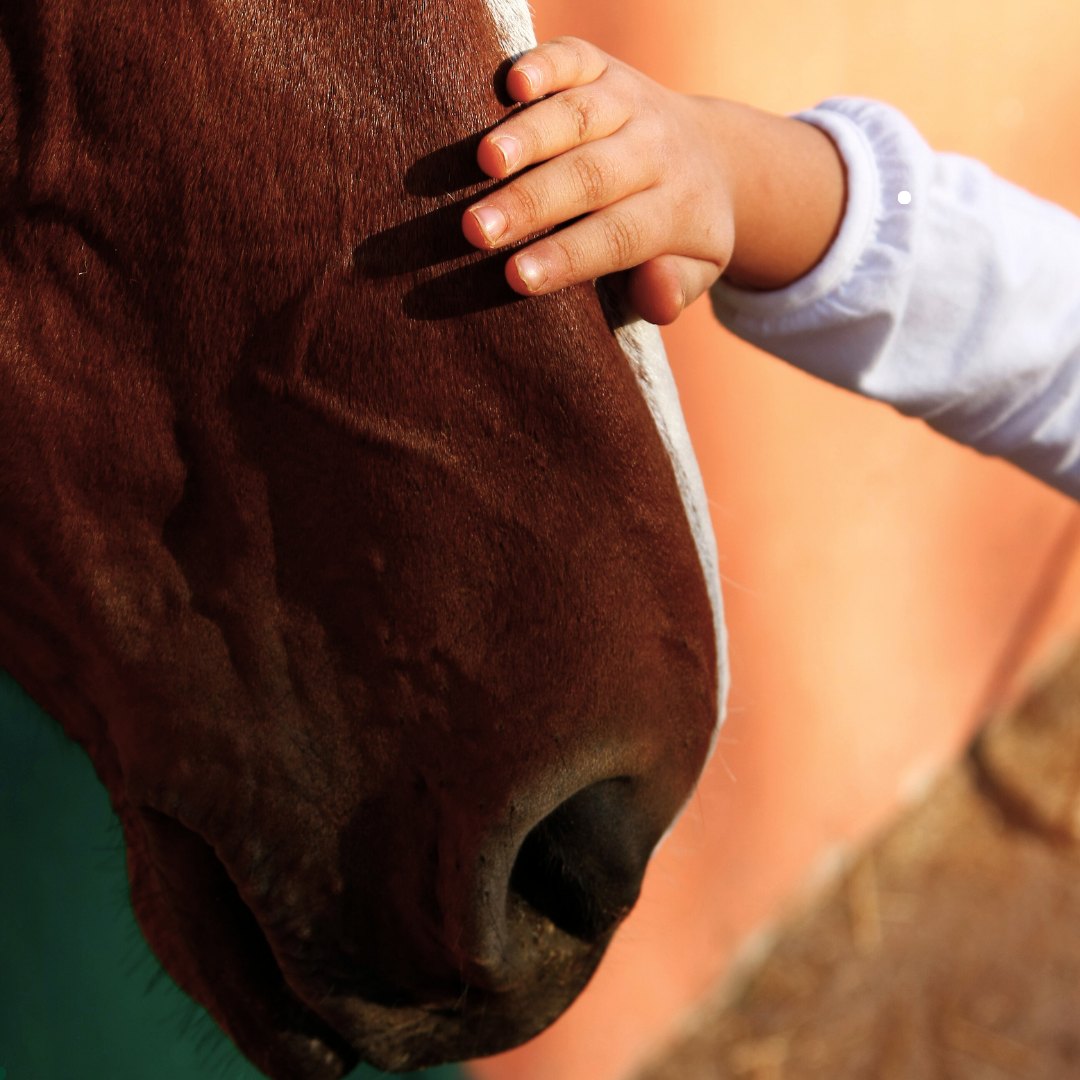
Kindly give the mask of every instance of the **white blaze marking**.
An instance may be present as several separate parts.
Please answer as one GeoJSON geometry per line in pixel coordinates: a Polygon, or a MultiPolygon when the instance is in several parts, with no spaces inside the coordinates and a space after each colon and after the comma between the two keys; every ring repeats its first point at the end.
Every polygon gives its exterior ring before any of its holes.
{"type": "Polygon", "coordinates": [[[716,544],[701,476],[679,401],[678,393],[658,327],[641,319],[618,328],[614,333],[628,359],[671,462],[700,560],[712,608],[717,651],[718,719],[709,747],[710,758],[724,717],[729,681],[726,640],[716,544]]]}
{"type": "Polygon", "coordinates": [[[527,0],[485,0],[493,18],[501,47],[506,55],[515,57],[536,46],[536,41],[531,14],[527,0]]]}
{"type": "MultiPolygon", "coordinates": [[[[716,545],[703,484],[679,402],[678,392],[669,366],[659,328],[642,320],[638,320],[617,328],[614,334],[627,357],[673,467],[679,491],[701,564],[712,609],[717,653],[718,717],[708,751],[711,758],[724,717],[729,683],[726,630],[723,614],[716,545]]],[[[507,56],[516,56],[536,46],[536,42],[528,0],[485,0],[496,27],[500,45],[507,56]]]]}

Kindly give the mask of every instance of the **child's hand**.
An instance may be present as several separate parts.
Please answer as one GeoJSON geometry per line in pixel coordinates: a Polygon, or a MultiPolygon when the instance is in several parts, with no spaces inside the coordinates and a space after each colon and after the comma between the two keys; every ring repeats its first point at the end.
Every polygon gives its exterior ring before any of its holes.
{"type": "Polygon", "coordinates": [[[507,262],[506,279],[519,294],[542,294],[620,270],[629,270],[629,299],[642,318],[668,324],[725,271],[736,282],[754,288],[776,288],[798,278],[822,257],[837,229],[844,202],[843,168],[830,140],[816,128],[729,102],[685,96],[666,89],[582,40],[562,37],[532,50],[516,60],[507,77],[507,91],[516,101],[536,103],[510,117],[482,140],[476,158],[487,175],[501,179],[543,162],[471,207],[462,218],[465,235],[477,247],[496,249],[581,216],[581,220],[526,247],[507,262]]]}

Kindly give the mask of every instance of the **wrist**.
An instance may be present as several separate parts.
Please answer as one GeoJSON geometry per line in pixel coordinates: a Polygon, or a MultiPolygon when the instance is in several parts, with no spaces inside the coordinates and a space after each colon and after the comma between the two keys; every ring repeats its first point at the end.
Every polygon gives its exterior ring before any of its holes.
{"type": "Polygon", "coordinates": [[[733,249],[723,275],[734,286],[758,290],[780,289],[803,277],[822,260],[840,229],[846,198],[846,180],[843,160],[829,136],[813,125],[730,102],[716,102],[715,123],[727,159],[734,234],[733,249]]]}

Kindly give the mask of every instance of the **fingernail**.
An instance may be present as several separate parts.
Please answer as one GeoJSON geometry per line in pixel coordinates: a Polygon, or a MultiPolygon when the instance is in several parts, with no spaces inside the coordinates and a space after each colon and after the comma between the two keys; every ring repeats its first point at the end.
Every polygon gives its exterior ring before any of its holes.
{"type": "Polygon", "coordinates": [[[517,67],[516,70],[527,80],[531,92],[535,93],[540,87],[542,79],[542,75],[539,69],[528,65],[517,67]]]}
{"type": "Polygon", "coordinates": [[[488,242],[494,244],[503,235],[507,227],[507,220],[502,211],[492,206],[482,206],[471,209],[470,211],[488,242]]]}
{"type": "Polygon", "coordinates": [[[534,293],[543,286],[547,278],[546,268],[542,262],[535,258],[527,255],[522,255],[514,260],[519,274],[529,291],[534,293]]]}
{"type": "Polygon", "coordinates": [[[519,160],[521,155],[521,148],[516,139],[506,136],[501,136],[491,140],[491,145],[498,150],[503,159],[504,167],[507,171],[512,170],[519,160]]]}

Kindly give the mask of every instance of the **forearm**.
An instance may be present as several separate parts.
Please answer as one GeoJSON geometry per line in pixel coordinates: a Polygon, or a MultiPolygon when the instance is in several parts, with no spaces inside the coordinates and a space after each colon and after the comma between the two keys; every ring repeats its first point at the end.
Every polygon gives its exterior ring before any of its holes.
{"type": "Polygon", "coordinates": [[[975,161],[933,151],[897,111],[875,102],[840,98],[806,114],[817,123],[828,124],[846,160],[850,190],[841,231],[818,267],[790,287],[767,293],[744,292],[722,281],[712,289],[716,315],[737,334],[806,371],[924,419],[949,437],[1010,460],[1075,497],[1080,496],[1080,233],[1080,222],[1072,215],[1009,184],[975,161]]]}

